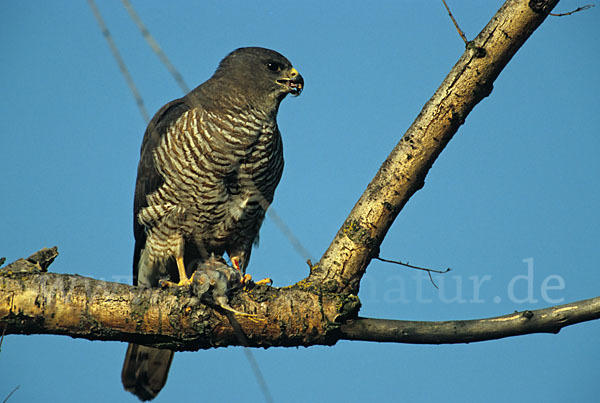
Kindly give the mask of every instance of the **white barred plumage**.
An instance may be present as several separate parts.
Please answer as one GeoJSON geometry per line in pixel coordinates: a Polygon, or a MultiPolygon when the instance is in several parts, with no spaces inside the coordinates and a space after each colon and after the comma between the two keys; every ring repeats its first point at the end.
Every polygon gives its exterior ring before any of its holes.
{"type": "MultiPolygon", "coordinates": [[[[192,240],[199,249],[201,259],[207,259],[211,253],[240,257],[241,268],[246,269],[252,245],[257,235],[265,213],[264,205],[270,204],[283,169],[283,155],[281,138],[275,120],[266,120],[264,116],[253,116],[243,121],[253,121],[259,124],[242,126],[239,118],[231,122],[228,115],[220,116],[196,108],[185,112],[167,131],[153,153],[156,167],[164,182],[157,190],[147,196],[147,205],[138,212],[138,222],[147,228],[144,251],[152,262],[163,261],[175,256],[182,239],[192,240]]],[[[168,272],[164,271],[160,275],[167,276],[168,272]]]]}

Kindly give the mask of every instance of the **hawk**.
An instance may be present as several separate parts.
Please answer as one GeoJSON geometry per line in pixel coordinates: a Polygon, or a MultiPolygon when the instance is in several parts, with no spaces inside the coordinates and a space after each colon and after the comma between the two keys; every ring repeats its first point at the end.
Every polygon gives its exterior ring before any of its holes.
{"type": "MultiPolygon", "coordinates": [[[[196,267],[214,255],[223,256],[226,252],[232,264],[244,274],[250,257],[252,246],[258,239],[259,230],[282,174],[283,166],[282,142],[276,119],[280,103],[288,94],[299,95],[304,87],[303,78],[284,56],[272,50],[256,47],[236,49],[223,59],[212,77],[186,95],[163,106],[148,124],[142,143],[134,199],[134,227],[135,245],[133,267],[133,285],[156,287],[165,280],[183,285],[190,283],[189,277],[196,267]]],[[[153,399],[165,384],[173,355],[172,351],[129,344],[122,372],[122,382],[125,389],[144,401],[153,399]]]]}

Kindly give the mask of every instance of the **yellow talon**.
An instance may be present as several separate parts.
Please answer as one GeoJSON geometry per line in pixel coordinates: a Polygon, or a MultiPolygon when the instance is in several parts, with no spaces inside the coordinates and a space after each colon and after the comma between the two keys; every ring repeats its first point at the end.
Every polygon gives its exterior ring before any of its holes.
{"type": "Polygon", "coordinates": [[[179,282],[177,283],[167,280],[160,280],[159,285],[164,288],[169,287],[173,287],[177,286],[180,287],[192,285],[191,284],[194,276],[188,279],[186,272],[184,262],[182,257],[177,257],[176,260],[179,276],[179,282]]]}
{"type": "Polygon", "coordinates": [[[273,284],[273,280],[270,278],[265,278],[261,280],[260,280],[254,283],[257,285],[271,285],[273,284]]]}

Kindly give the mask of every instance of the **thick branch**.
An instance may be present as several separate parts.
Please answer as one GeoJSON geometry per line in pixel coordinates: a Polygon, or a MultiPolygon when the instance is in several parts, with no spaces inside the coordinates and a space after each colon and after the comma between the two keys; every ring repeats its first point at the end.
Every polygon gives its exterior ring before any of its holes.
{"type": "MultiPolygon", "coordinates": [[[[548,332],[556,333],[564,326],[600,318],[600,298],[534,311],[527,311],[490,319],[440,322],[420,322],[355,318],[360,304],[355,296],[343,296],[335,294],[318,294],[297,285],[280,289],[264,286],[237,293],[230,303],[237,309],[257,316],[234,316],[227,312],[204,305],[194,297],[181,290],[176,294],[160,289],[146,289],[73,275],[43,273],[44,263],[36,261],[32,256],[0,270],[0,329],[6,334],[54,334],[94,340],[109,340],[131,342],[176,350],[194,350],[232,345],[244,345],[253,347],[331,345],[341,339],[428,344],[466,343],[531,333],[548,332]],[[230,322],[231,317],[238,325],[230,322]],[[238,331],[244,332],[241,338],[238,331]]],[[[46,253],[52,259],[56,256],[46,253]]]]}
{"type": "Polygon", "coordinates": [[[266,286],[255,287],[248,291],[240,291],[229,301],[235,309],[257,316],[233,316],[247,339],[243,342],[230,322],[226,311],[209,307],[183,289],[171,291],[157,289],[144,289],[123,284],[101,281],[76,275],[43,273],[43,265],[35,259],[39,253],[27,259],[22,259],[0,270],[0,330],[8,334],[55,334],[95,340],[110,340],[132,342],[177,350],[194,350],[213,347],[245,344],[256,347],[313,345],[318,344],[331,345],[337,341],[336,330],[347,315],[355,317],[360,304],[357,297],[314,293],[295,286],[279,289],[266,286]]]}
{"type": "Polygon", "coordinates": [[[57,251],[44,254],[41,258],[22,260],[0,272],[0,327],[4,334],[62,334],[94,340],[118,340],[178,350],[189,350],[230,345],[267,346],[331,345],[341,339],[420,343],[454,343],[478,341],[536,332],[556,332],[565,326],[600,317],[599,298],[553,308],[476,321],[412,322],[356,318],[360,304],[357,297],[360,280],[370,260],[378,254],[380,244],[398,214],[412,195],[422,187],[428,170],[475,105],[491,92],[493,83],[506,64],[559,0],[508,0],[474,41],[469,43],[466,51],[383,164],[318,264],[312,267],[310,275],[296,285],[280,289],[262,286],[235,294],[229,303],[236,309],[256,316],[234,316],[239,325],[233,327],[226,312],[206,306],[181,290],[178,295],[159,289],[144,289],[72,275],[60,275],[43,272],[57,251]],[[235,333],[240,328],[245,337],[235,333]]]}
{"type": "Polygon", "coordinates": [[[383,164],[349,215],[320,261],[312,270],[310,281],[323,283],[328,290],[357,294],[361,277],[372,258],[378,255],[381,242],[398,214],[413,194],[423,187],[425,177],[437,157],[459,128],[475,105],[491,93],[495,80],[515,53],[543,21],[559,0],[508,0],[476,38],[467,45],[467,49],[383,164]]]}
{"type": "Polygon", "coordinates": [[[433,322],[393,320],[361,318],[350,320],[339,328],[341,333],[340,339],[385,342],[424,344],[443,344],[476,342],[534,333],[557,333],[564,327],[587,321],[600,319],[600,297],[597,297],[572,303],[538,310],[518,312],[493,318],[474,320],[433,322]]]}

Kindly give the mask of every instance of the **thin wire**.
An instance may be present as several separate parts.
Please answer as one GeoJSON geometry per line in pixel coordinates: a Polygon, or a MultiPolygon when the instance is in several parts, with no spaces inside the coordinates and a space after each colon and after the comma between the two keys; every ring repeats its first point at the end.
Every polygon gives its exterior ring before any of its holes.
{"type": "Polygon", "coordinates": [[[158,56],[160,60],[165,66],[169,72],[173,77],[184,93],[188,93],[190,90],[182,76],[168,58],[151,34],[133,8],[129,0],[121,0],[124,6],[132,19],[136,24],[147,42],[152,49],[158,56]]]}
{"type": "Polygon", "coordinates": [[[239,323],[232,312],[227,312],[226,315],[235,332],[239,342],[244,347],[243,349],[249,364],[262,391],[267,403],[272,403],[273,399],[266,382],[263,376],[258,363],[251,351],[248,347],[249,343],[247,338],[243,332],[239,323]]]}
{"type": "Polygon", "coordinates": [[[267,215],[276,225],[288,240],[296,251],[306,260],[310,260],[311,256],[307,249],[303,247],[300,241],[293,233],[283,220],[276,212],[271,206],[267,211],[267,215]]]}
{"type": "Polygon", "coordinates": [[[128,86],[134,97],[139,110],[142,115],[145,122],[149,122],[149,115],[144,105],[143,100],[136,87],[132,77],[127,69],[125,64],[122,58],[98,9],[94,1],[95,0],[88,0],[88,3],[93,12],[96,19],[100,27],[102,33],[108,43],[112,53],[118,65],[121,72],[125,78],[128,86]]]}
{"type": "Polygon", "coordinates": [[[267,385],[266,381],[263,376],[258,363],[252,352],[249,347],[244,347],[243,350],[248,362],[252,369],[254,373],[260,389],[262,390],[265,400],[268,403],[274,402],[273,398],[267,385]]]}
{"type": "Polygon", "coordinates": [[[3,401],[3,403],[6,403],[10,398],[20,387],[20,385],[17,385],[7,396],[3,401]]]}

